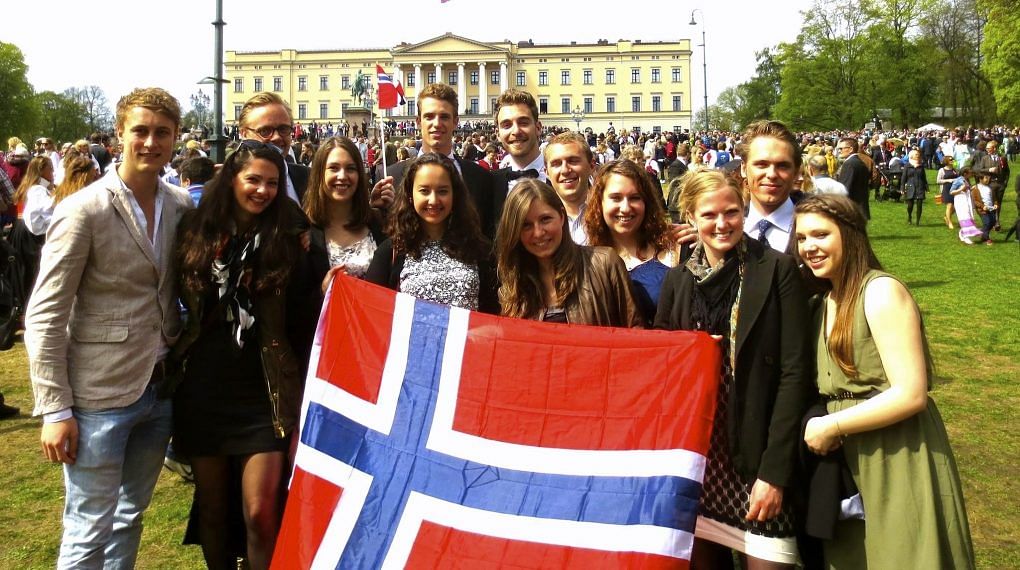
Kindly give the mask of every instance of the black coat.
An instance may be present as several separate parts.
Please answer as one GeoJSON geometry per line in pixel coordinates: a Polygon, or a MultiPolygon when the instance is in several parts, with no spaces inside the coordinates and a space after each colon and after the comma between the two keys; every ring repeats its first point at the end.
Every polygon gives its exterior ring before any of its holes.
{"type": "Polygon", "coordinates": [[[867,219],[870,219],[869,201],[871,172],[867,165],[855,153],[850,155],[839,169],[836,179],[845,186],[851,199],[858,204],[867,219]]]}
{"type": "MultiPolygon", "coordinates": [[[[766,248],[745,234],[747,248],[736,335],[736,364],[733,390],[730,397],[727,433],[731,448],[730,455],[737,472],[746,480],[760,479],[776,486],[787,487],[793,482],[796,469],[801,420],[811,398],[816,392],[813,379],[812,353],[809,342],[810,322],[805,294],[800,274],[793,258],[766,248]]],[[[692,330],[691,302],[695,279],[685,266],[680,265],[666,274],[653,327],[670,330],[692,330]]]]}

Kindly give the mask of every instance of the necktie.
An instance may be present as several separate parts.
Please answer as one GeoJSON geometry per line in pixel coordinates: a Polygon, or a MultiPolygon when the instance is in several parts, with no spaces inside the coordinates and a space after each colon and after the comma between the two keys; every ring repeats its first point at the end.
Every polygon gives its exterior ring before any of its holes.
{"type": "Polygon", "coordinates": [[[539,175],[538,171],[535,169],[528,169],[517,171],[511,170],[507,173],[507,177],[509,181],[513,181],[523,177],[524,178],[530,178],[537,179],[539,175]]]}
{"type": "Polygon", "coordinates": [[[766,219],[761,219],[757,224],[757,228],[759,233],[758,237],[758,241],[763,244],[767,248],[771,247],[768,240],[766,236],[768,230],[772,225],[772,223],[766,219]]]}

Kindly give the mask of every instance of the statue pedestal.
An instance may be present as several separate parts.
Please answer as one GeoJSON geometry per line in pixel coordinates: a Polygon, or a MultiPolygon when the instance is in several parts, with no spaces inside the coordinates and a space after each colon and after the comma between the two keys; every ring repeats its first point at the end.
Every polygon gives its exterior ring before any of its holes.
{"type": "Polygon", "coordinates": [[[359,136],[365,136],[370,139],[375,136],[378,139],[376,127],[373,124],[373,111],[363,107],[348,107],[344,113],[343,118],[351,127],[351,134],[353,137],[354,127],[356,125],[358,129],[359,136]],[[368,133],[362,132],[362,124],[368,125],[368,133]]]}

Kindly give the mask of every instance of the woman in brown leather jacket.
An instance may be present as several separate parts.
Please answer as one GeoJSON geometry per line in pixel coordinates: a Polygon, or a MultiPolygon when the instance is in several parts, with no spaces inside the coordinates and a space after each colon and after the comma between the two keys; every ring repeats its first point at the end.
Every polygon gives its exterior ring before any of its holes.
{"type": "Polygon", "coordinates": [[[301,361],[307,362],[308,331],[314,329],[303,306],[318,293],[318,280],[306,274],[307,256],[301,246],[295,221],[304,218],[296,204],[283,193],[284,167],[281,152],[260,142],[244,141],[209,184],[198,209],[187,213],[179,225],[176,256],[188,322],[169,360],[181,371],[170,378],[177,384],[174,394],[174,451],[190,459],[195,477],[196,489],[192,524],[197,523],[198,539],[209,568],[235,568],[238,553],[246,556],[251,568],[268,568],[281,518],[287,457],[300,406],[303,376],[301,361]],[[238,486],[243,504],[244,542],[237,544],[239,525],[231,525],[238,486]]]}
{"type": "Polygon", "coordinates": [[[643,320],[637,307],[625,265],[612,248],[578,246],[569,237],[566,213],[558,195],[546,184],[534,179],[528,179],[519,183],[508,196],[497,233],[497,256],[501,313],[506,316],[562,323],[641,328],[643,320]]]}

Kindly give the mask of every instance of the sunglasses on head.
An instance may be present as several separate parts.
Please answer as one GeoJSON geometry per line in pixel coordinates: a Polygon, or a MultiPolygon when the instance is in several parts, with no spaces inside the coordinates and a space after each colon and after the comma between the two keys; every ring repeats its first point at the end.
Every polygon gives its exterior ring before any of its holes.
{"type": "Polygon", "coordinates": [[[252,139],[241,140],[237,147],[237,151],[246,150],[250,151],[268,149],[274,150],[282,155],[284,151],[279,147],[270,143],[266,143],[252,139]]]}

